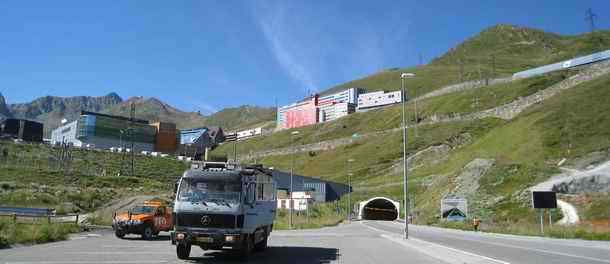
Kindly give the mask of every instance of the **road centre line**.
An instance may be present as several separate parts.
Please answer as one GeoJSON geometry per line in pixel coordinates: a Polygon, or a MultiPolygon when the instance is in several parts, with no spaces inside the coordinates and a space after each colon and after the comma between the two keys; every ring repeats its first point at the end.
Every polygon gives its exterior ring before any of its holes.
{"type": "MultiPolygon", "coordinates": [[[[485,256],[480,255],[470,252],[465,251],[434,243],[413,238],[409,238],[419,242],[423,242],[431,245],[436,246],[452,251],[467,255],[473,257],[479,258],[502,264],[511,264],[508,262],[504,261],[485,256]]],[[[406,241],[398,240],[388,235],[382,235],[381,236],[394,242],[402,244],[403,246],[412,247],[411,245],[406,244],[406,241]]],[[[394,234],[394,233],[367,225],[365,222],[359,222],[364,226],[372,230],[383,233],[390,234],[394,234]]],[[[436,255],[432,257],[437,257],[436,255]]]]}

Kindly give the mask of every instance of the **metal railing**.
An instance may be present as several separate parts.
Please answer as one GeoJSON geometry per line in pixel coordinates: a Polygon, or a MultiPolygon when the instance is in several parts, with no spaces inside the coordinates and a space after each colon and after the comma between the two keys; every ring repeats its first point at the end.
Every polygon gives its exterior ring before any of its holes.
{"type": "Polygon", "coordinates": [[[11,219],[14,223],[31,223],[35,224],[48,223],[70,223],[79,224],[80,214],[71,214],[57,215],[54,213],[54,209],[46,208],[34,208],[12,207],[0,207],[0,218],[7,218],[11,219]]]}

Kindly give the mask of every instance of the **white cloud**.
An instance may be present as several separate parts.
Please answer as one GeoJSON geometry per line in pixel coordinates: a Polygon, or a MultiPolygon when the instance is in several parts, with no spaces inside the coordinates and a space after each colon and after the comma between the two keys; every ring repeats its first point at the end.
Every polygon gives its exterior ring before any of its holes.
{"type": "Polygon", "coordinates": [[[386,68],[405,66],[406,55],[412,52],[408,37],[409,19],[397,9],[388,9],[374,21],[363,19],[360,13],[347,11],[342,4],[324,4],[296,3],[288,1],[258,1],[252,6],[253,15],[271,52],[283,71],[298,84],[303,92],[317,92],[344,81],[360,78],[386,68]]]}
{"type": "Polygon", "coordinates": [[[317,91],[317,85],[313,78],[311,73],[305,65],[303,59],[295,55],[299,53],[298,47],[294,47],[295,40],[291,35],[286,28],[285,14],[285,10],[282,6],[278,5],[270,8],[272,8],[271,12],[264,14],[257,14],[258,23],[273,55],[283,70],[293,79],[301,84],[303,92],[310,92],[317,91]]]}

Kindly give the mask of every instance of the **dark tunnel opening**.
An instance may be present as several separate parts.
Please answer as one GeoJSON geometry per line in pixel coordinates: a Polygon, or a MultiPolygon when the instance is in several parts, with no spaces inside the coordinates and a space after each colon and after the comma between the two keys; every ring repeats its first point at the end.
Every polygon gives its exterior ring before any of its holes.
{"type": "Polygon", "coordinates": [[[385,199],[379,198],[380,199],[375,199],[367,203],[363,208],[362,215],[362,219],[367,220],[381,220],[392,221],[398,219],[398,211],[394,204],[390,201],[385,199]]]}

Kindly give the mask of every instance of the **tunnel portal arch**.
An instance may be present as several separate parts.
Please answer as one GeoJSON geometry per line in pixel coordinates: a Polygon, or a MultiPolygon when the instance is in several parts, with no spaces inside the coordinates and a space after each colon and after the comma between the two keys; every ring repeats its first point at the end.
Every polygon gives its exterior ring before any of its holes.
{"type": "Polygon", "coordinates": [[[360,202],[358,214],[358,218],[362,220],[385,220],[392,221],[398,219],[399,215],[400,207],[400,203],[386,197],[375,197],[366,201],[360,202]]]}

